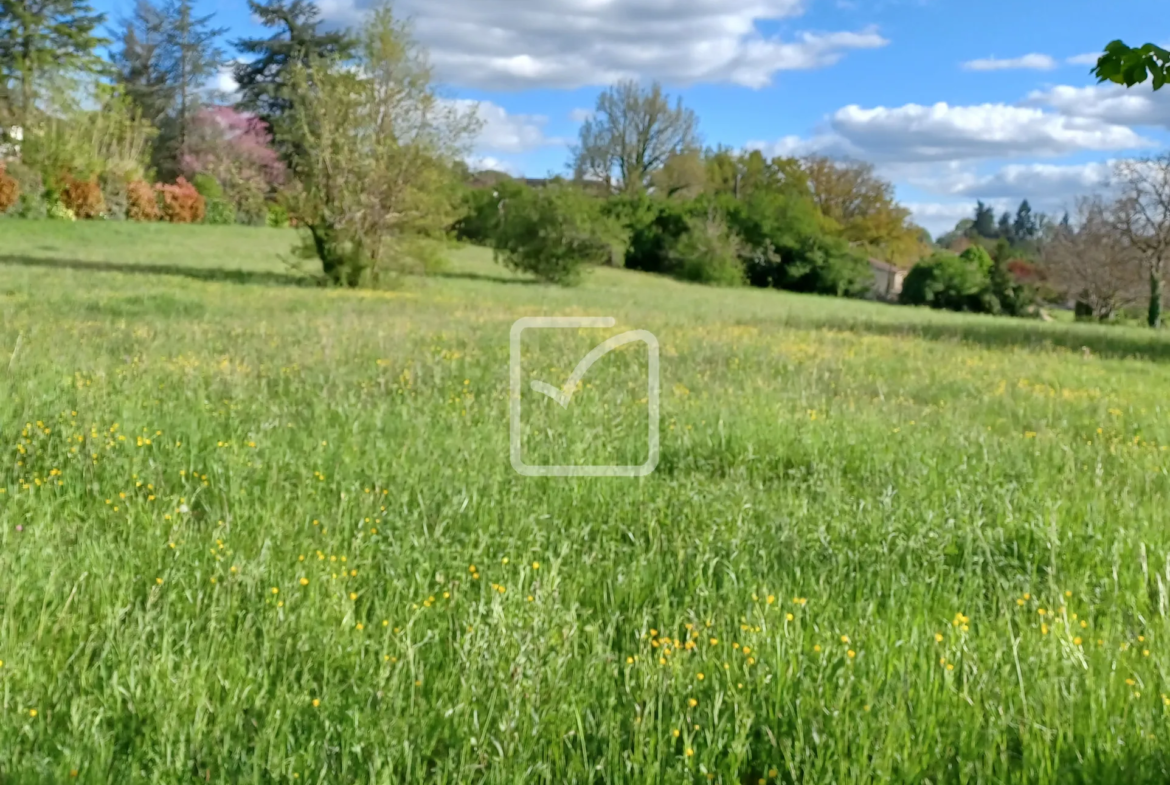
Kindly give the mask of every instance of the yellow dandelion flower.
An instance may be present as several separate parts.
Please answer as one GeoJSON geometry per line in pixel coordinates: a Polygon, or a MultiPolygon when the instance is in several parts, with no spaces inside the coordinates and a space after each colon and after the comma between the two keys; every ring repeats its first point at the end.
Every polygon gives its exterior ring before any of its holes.
{"type": "Polygon", "coordinates": [[[693,698],[689,698],[687,702],[689,707],[693,708],[698,705],[697,704],[697,700],[693,698]]]}

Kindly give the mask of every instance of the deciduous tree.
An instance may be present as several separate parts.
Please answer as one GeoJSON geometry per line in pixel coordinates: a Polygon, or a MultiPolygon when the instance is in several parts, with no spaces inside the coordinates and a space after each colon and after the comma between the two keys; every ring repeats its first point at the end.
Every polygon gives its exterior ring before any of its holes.
{"type": "Polygon", "coordinates": [[[698,150],[700,146],[697,115],[677,98],[673,104],[657,82],[646,88],[633,80],[625,80],[605,90],[598,98],[594,115],[582,124],[579,134],[579,142],[573,152],[573,172],[578,179],[601,180],[611,191],[640,192],[649,186],[654,175],[671,157],[698,150]]]}
{"type": "Polygon", "coordinates": [[[923,250],[919,242],[919,231],[910,221],[910,212],[897,203],[893,185],[876,174],[872,164],[853,161],[839,161],[821,156],[809,156],[801,162],[813,200],[823,215],[835,222],[846,240],[864,246],[869,253],[892,263],[904,263],[919,259],[923,250]]]}
{"type": "Polygon", "coordinates": [[[464,157],[479,126],[477,118],[437,95],[426,55],[415,42],[407,25],[394,17],[388,5],[375,8],[361,29],[356,64],[310,57],[308,67],[296,61],[289,67],[288,111],[276,119],[275,133],[291,153],[288,164],[301,189],[293,204],[293,213],[309,234],[309,247],[320,260],[326,275],[339,284],[354,286],[409,259],[418,261],[416,238],[442,234],[453,220],[455,192],[447,187],[453,176],[453,162],[464,157]]]}
{"type": "Polygon", "coordinates": [[[1122,160],[1115,165],[1114,180],[1119,196],[1117,203],[1112,211],[1115,227],[1127,243],[1139,253],[1144,262],[1149,284],[1148,324],[1155,329],[1161,325],[1164,282],[1167,264],[1170,260],[1170,153],[1158,157],[1133,160],[1122,160]]]}
{"type": "Polygon", "coordinates": [[[1122,308],[1141,299],[1145,280],[1142,257],[1119,230],[1113,213],[1116,207],[1100,198],[1079,198],[1076,207],[1077,218],[1074,226],[1071,221],[1062,221],[1059,230],[1055,231],[1045,247],[1042,258],[1044,266],[1054,285],[1063,290],[1094,318],[1102,321],[1110,319],[1122,308]]]}

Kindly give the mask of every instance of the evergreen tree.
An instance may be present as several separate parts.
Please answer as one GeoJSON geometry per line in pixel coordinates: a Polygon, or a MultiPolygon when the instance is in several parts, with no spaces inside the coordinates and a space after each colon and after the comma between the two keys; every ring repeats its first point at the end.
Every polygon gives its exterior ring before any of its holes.
{"type": "Polygon", "coordinates": [[[1016,238],[1022,241],[1034,239],[1038,233],[1038,224],[1028,201],[1025,199],[1021,203],[1017,211],[1013,227],[1016,238]]]}
{"type": "Polygon", "coordinates": [[[996,237],[1008,241],[1009,243],[1013,241],[1013,232],[1012,219],[1010,213],[1006,211],[1001,215],[998,225],[996,237]]]}
{"type": "Polygon", "coordinates": [[[162,11],[147,0],[139,0],[132,14],[121,21],[120,46],[112,51],[111,59],[116,69],[118,83],[122,91],[144,119],[157,128],[162,125],[174,106],[176,95],[175,85],[171,82],[164,64],[166,19],[162,11]]]}
{"type": "Polygon", "coordinates": [[[168,0],[164,6],[148,0],[138,0],[133,13],[121,22],[120,45],[111,54],[120,88],[145,118],[160,130],[152,151],[152,163],[160,179],[169,180],[179,174],[195,118],[202,104],[210,97],[206,86],[224,64],[225,56],[217,42],[227,30],[210,25],[215,14],[196,15],[192,0],[168,0]]]}
{"type": "Polygon", "coordinates": [[[996,230],[996,219],[994,210],[986,205],[982,201],[978,201],[975,212],[973,226],[972,224],[971,231],[980,236],[987,238],[991,238],[995,236],[996,230]]]}
{"type": "Polygon", "coordinates": [[[276,29],[274,34],[266,38],[241,38],[232,43],[249,60],[236,64],[233,74],[240,94],[238,105],[242,110],[254,113],[270,125],[292,107],[288,93],[291,66],[298,64],[308,68],[312,59],[349,59],[357,47],[352,35],[341,31],[320,32],[320,12],[316,4],[308,0],[249,0],[250,10],[263,26],[276,29]]]}
{"type": "Polygon", "coordinates": [[[171,0],[163,10],[166,27],[163,41],[165,55],[163,62],[169,84],[174,87],[175,103],[164,139],[172,149],[168,151],[167,162],[174,160],[178,172],[178,163],[187,152],[187,143],[193,119],[203,101],[205,86],[225,63],[225,55],[217,42],[228,29],[210,27],[214,14],[194,16],[192,0],[171,0]]]}
{"type": "Polygon", "coordinates": [[[48,71],[99,73],[105,66],[94,50],[109,42],[93,33],[105,21],[105,15],[97,12],[84,0],[0,0],[0,96],[9,106],[17,125],[27,126],[36,104],[39,79],[48,71]]]}

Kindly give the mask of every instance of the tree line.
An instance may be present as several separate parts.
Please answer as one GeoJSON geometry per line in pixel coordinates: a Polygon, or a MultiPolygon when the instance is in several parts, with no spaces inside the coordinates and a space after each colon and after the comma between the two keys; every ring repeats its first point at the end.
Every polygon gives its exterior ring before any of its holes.
{"type": "MultiPolygon", "coordinates": [[[[268,34],[227,40],[228,31],[190,0],[139,0],[124,18],[109,20],[84,0],[0,0],[0,214],[39,217],[296,224],[303,232],[303,255],[318,259],[327,278],[343,286],[373,283],[382,275],[430,269],[450,235],[491,246],[501,263],[558,283],[574,283],[590,265],[617,265],[715,285],[751,285],[857,297],[871,291],[871,259],[909,268],[902,302],[993,313],[1032,315],[1037,302],[1067,295],[1100,318],[1119,309],[1133,286],[1106,294],[1065,260],[1084,242],[1078,263],[1107,247],[1126,251],[1096,268],[1137,260],[1147,283],[1151,324],[1159,321],[1166,229],[1149,212],[1160,203],[1155,180],[1138,181],[1138,174],[1159,171],[1153,161],[1126,169],[1131,188],[1124,200],[1079,204],[1076,216],[1055,223],[1028,205],[998,216],[985,205],[936,243],[896,201],[893,187],[868,164],[819,156],[785,157],[706,144],[697,114],[658,85],[624,81],[603,90],[568,159],[565,173],[535,188],[497,173],[470,172],[465,162],[481,125],[474,113],[440,95],[425,51],[387,3],[376,6],[358,29],[325,30],[312,0],[249,0],[249,9],[268,34]],[[238,87],[230,101],[208,85],[228,66],[238,87]]],[[[1141,76],[1130,63],[1111,71],[1108,58],[1130,57],[1113,45],[1098,67],[1101,77],[1124,81],[1141,76]]]]}

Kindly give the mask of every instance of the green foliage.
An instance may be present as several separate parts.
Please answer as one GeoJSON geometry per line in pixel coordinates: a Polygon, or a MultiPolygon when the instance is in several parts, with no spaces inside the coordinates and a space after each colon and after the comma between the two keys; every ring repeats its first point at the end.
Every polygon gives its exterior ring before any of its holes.
{"type": "Polygon", "coordinates": [[[731,231],[718,213],[712,210],[706,218],[693,217],[688,219],[686,231],[672,243],[669,250],[670,274],[683,280],[719,286],[738,286],[746,283],[746,278],[743,257],[746,250],[742,241],[731,231]]]}
{"type": "Polygon", "coordinates": [[[1091,73],[1097,77],[1099,82],[1109,81],[1129,87],[1144,82],[1149,78],[1155,91],[1160,89],[1170,81],[1170,51],[1150,43],[1137,47],[1130,47],[1120,40],[1115,40],[1106,45],[1104,54],[1100,58],[1091,73]]]}
{"type": "Polygon", "coordinates": [[[310,69],[295,64],[290,71],[289,112],[279,118],[274,129],[277,140],[289,154],[289,166],[299,188],[288,197],[293,211],[306,230],[305,249],[320,258],[327,278],[340,285],[357,286],[410,267],[428,268],[428,257],[417,254],[419,238],[442,238],[457,213],[451,162],[463,156],[479,127],[477,119],[457,106],[441,100],[434,87],[430,65],[406,25],[384,5],[376,8],[363,25],[356,64],[314,60],[310,69]]]}
{"type": "Polygon", "coordinates": [[[565,285],[573,285],[579,282],[585,269],[591,265],[612,264],[623,257],[629,237],[618,222],[604,214],[601,200],[586,194],[571,185],[555,184],[539,189],[526,189],[502,204],[502,216],[495,232],[493,246],[497,261],[514,270],[530,273],[544,281],[565,285]]]}
{"type": "Polygon", "coordinates": [[[53,201],[48,205],[47,214],[48,219],[73,222],[77,219],[73,211],[58,201],[53,201]]]}
{"type": "MultiPolygon", "coordinates": [[[[238,108],[258,115],[268,126],[275,128],[293,109],[294,68],[309,69],[314,61],[331,62],[347,62],[357,53],[358,41],[350,32],[341,30],[321,31],[320,9],[310,0],[248,0],[249,9],[262,26],[277,31],[268,37],[240,38],[233,43],[244,58],[235,65],[233,73],[240,97],[238,108]]],[[[295,137],[277,138],[278,149],[287,157],[295,152],[295,137]]]]}
{"type": "Polygon", "coordinates": [[[990,278],[993,262],[987,252],[980,246],[972,246],[959,255],[947,252],[938,252],[913,267],[906,277],[900,298],[902,303],[910,305],[925,305],[936,308],[958,311],[985,312],[998,312],[998,305],[991,293],[990,278]]]}
{"type": "Polygon", "coordinates": [[[287,208],[283,205],[278,203],[274,203],[267,206],[266,218],[265,225],[271,228],[285,228],[289,226],[290,222],[290,217],[287,208]]]}
{"type": "Polygon", "coordinates": [[[234,206],[221,198],[212,198],[206,200],[206,204],[204,218],[204,223],[215,225],[228,225],[236,223],[236,211],[234,206]]]}
{"type": "Polygon", "coordinates": [[[500,205],[503,201],[514,199],[529,189],[521,182],[509,178],[500,180],[490,187],[464,187],[460,200],[460,217],[453,226],[453,232],[457,239],[487,246],[491,246],[499,226],[500,218],[500,205]]]}
{"type": "Polygon", "coordinates": [[[105,22],[105,15],[94,11],[91,5],[83,0],[0,0],[0,96],[5,96],[14,109],[16,124],[27,130],[33,127],[38,108],[45,99],[46,78],[48,74],[96,75],[106,68],[95,50],[109,41],[94,33],[105,22]]]}
{"type": "Polygon", "coordinates": [[[811,201],[798,193],[760,190],[738,200],[728,194],[716,198],[727,219],[728,225],[747,245],[746,274],[751,285],[839,296],[860,296],[868,290],[872,280],[872,273],[865,255],[842,238],[824,233],[822,216],[811,201]]]}
{"type": "Polygon", "coordinates": [[[628,236],[628,243],[624,258],[624,267],[656,273],[670,273],[672,268],[671,251],[689,229],[689,217],[702,207],[685,201],[656,198],[643,193],[617,195],[607,200],[603,208],[604,214],[612,218],[625,228],[628,236]]]}
{"type": "Polygon", "coordinates": [[[217,200],[222,200],[224,196],[223,188],[213,176],[205,173],[197,173],[192,177],[190,181],[195,190],[208,201],[217,200]]]}

